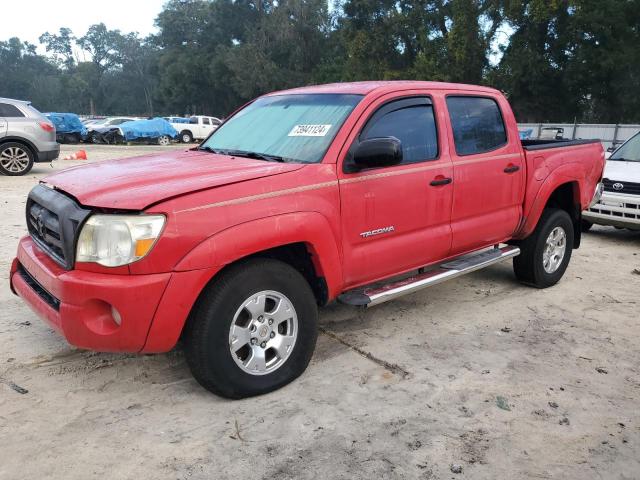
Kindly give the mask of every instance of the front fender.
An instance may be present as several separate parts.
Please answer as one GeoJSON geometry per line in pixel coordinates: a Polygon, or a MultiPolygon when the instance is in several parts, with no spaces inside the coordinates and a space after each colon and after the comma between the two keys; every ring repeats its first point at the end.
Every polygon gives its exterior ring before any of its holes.
{"type": "Polygon", "coordinates": [[[318,275],[324,277],[328,288],[329,298],[334,298],[338,294],[342,284],[342,265],[338,246],[332,229],[326,217],[318,212],[294,212],[290,213],[262,218],[237,225],[217,233],[203,241],[182,258],[175,267],[175,271],[185,271],[215,267],[222,267],[255,253],[293,243],[302,243],[306,244],[318,275]]]}
{"type": "MultiPolygon", "coordinates": [[[[536,193],[532,195],[531,200],[526,201],[523,221],[518,231],[513,238],[520,239],[525,238],[533,232],[551,196],[556,189],[564,184],[571,183],[573,186],[574,204],[580,204],[582,209],[589,201],[582,198],[585,196],[584,186],[587,174],[584,164],[576,162],[571,162],[555,168],[545,179],[541,181],[536,193]]],[[[536,187],[530,184],[530,187],[536,187]]]]}

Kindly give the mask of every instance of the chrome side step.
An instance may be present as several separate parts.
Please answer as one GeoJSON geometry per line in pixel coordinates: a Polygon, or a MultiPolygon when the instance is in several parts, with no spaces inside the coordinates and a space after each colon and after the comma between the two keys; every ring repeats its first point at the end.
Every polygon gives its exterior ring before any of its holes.
{"type": "Polygon", "coordinates": [[[380,286],[363,288],[345,292],[338,296],[338,301],[345,304],[357,306],[371,307],[423,289],[503,261],[514,257],[520,254],[520,248],[512,246],[507,246],[483,251],[479,253],[466,255],[439,265],[435,269],[380,286]]]}

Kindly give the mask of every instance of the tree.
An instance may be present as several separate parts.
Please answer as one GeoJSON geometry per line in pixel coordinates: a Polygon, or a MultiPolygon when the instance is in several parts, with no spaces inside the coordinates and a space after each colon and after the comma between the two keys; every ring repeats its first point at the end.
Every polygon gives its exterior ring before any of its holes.
{"type": "Polygon", "coordinates": [[[58,34],[50,34],[48,31],[39,37],[39,42],[46,46],[46,51],[52,53],[52,58],[60,65],[68,69],[74,68],[75,60],[73,50],[73,44],[76,40],[70,28],[61,27],[58,34]]]}

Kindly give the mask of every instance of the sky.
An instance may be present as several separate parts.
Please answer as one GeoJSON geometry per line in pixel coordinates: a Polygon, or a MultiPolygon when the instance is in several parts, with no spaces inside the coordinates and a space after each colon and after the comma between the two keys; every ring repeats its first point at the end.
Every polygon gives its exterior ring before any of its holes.
{"type": "Polygon", "coordinates": [[[0,31],[0,41],[6,40],[14,36],[38,45],[38,38],[43,32],[57,33],[60,27],[69,27],[77,37],[84,35],[90,25],[102,22],[111,30],[118,29],[125,33],[136,31],[144,36],[155,31],[154,21],[166,0],[0,0],[0,5],[2,24],[0,31]]]}

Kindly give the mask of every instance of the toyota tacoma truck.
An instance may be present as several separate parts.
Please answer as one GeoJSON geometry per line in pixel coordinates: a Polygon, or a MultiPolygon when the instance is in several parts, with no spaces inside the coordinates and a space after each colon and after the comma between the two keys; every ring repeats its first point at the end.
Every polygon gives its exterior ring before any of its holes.
{"type": "Polygon", "coordinates": [[[538,288],[551,287],[563,277],[573,250],[580,245],[581,212],[598,200],[605,156],[600,141],[520,140],[515,119],[506,98],[496,89],[468,85],[411,81],[346,83],[307,87],[267,94],[236,111],[201,146],[188,150],[92,164],[53,174],[31,190],[26,205],[27,236],[21,239],[9,274],[12,288],[35,312],[76,347],[101,351],[153,353],[170,351],[182,339],[186,359],[195,378],[205,389],[235,399],[265,393],[291,382],[307,368],[316,342],[318,307],[334,300],[360,307],[369,307],[510,258],[518,280],[538,288]]]}

